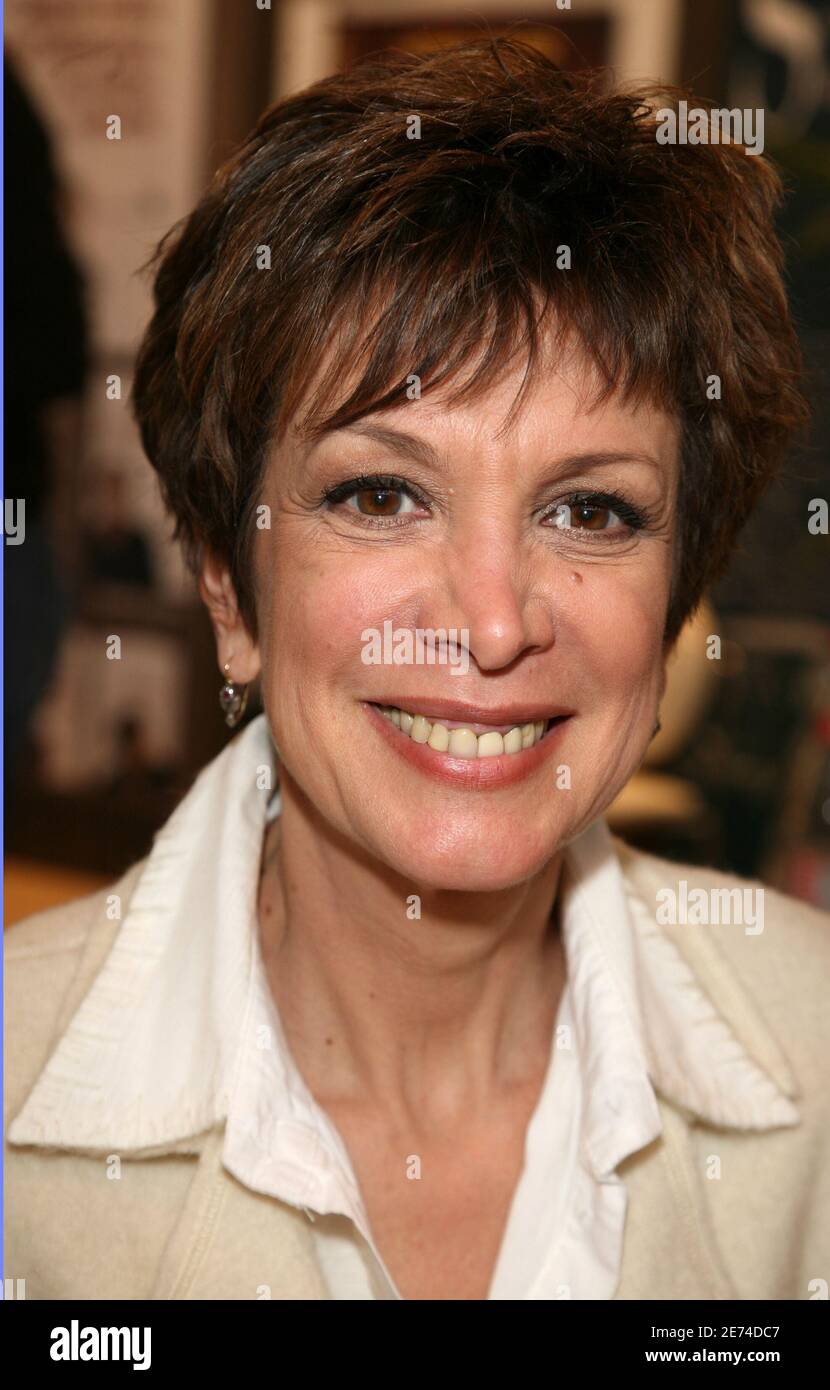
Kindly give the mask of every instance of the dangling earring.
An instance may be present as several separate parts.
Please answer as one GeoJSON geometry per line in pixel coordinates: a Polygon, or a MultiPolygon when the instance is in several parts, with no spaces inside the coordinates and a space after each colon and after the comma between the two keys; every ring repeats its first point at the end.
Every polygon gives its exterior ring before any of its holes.
{"type": "Polygon", "coordinates": [[[225,723],[231,728],[236,726],[247,708],[248,688],[247,684],[238,685],[230,675],[229,662],[224,664],[225,679],[219,694],[220,707],[225,715],[225,723]]]}

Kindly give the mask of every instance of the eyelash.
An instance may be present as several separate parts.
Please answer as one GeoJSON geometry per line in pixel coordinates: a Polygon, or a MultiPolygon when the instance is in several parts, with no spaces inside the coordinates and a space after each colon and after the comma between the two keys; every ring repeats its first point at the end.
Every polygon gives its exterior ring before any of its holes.
{"type": "MultiPolygon", "coordinates": [[[[554,504],[546,511],[544,519],[555,516],[562,507],[573,508],[583,506],[609,509],[632,532],[647,528],[652,519],[647,509],[633,504],[617,493],[582,490],[572,493],[554,504]]],[[[425,496],[413,485],[396,476],[373,474],[357,476],[324,491],[320,501],[334,507],[363,491],[381,491],[402,493],[426,508],[429,504],[425,496]]],[[[350,508],[354,517],[371,529],[387,529],[409,524],[403,517],[371,517],[350,508]]],[[[604,535],[613,534],[620,528],[611,528],[610,532],[589,532],[575,527],[575,534],[598,540],[604,535]]],[[[574,529],[566,526],[558,529],[569,530],[574,529]]]]}

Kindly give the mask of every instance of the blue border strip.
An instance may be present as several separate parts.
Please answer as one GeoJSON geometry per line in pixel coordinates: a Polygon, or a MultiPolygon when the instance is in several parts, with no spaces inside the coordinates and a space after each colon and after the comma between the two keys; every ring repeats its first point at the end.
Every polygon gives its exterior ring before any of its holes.
{"type": "MultiPolygon", "coordinates": [[[[5,274],[4,211],[5,154],[4,143],[4,113],[5,93],[4,74],[0,76],[0,230],[0,246],[3,256],[3,271],[0,275],[0,378],[4,386],[0,394],[0,477],[4,480],[4,415],[5,387],[4,351],[5,343],[5,314],[4,291],[5,274]]],[[[3,562],[0,566],[0,667],[4,675],[0,683],[0,721],[2,721],[4,709],[3,700],[5,671],[4,652],[5,530],[4,526],[3,562]]],[[[4,1279],[4,1255],[5,1175],[4,1168],[5,1124],[3,1120],[3,1144],[0,1148],[0,1276],[0,1287],[4,1279]]],[[[5,1102],[4,998],[4,950],[0,955],[0,1074],[3,1098],[5,1102]]],[[[4,796],[0,789],[0,836],[3,847],[3,873],[0,877],[0,920],[5,934],[5,906],[4,883],[5,871],[4,796]]],[[[5,788],[4,738],[0,737],[0,788],[5,788]]],[[[4,19],[4,5],[0,0],[0,18],[4,19]]],[[[2,492],[5,514],[5,492],[3,487],[2,492]]]]}

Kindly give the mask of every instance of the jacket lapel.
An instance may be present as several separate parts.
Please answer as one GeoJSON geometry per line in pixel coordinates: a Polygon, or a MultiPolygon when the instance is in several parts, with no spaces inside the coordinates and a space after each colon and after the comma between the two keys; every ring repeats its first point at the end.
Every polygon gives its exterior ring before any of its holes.
{"type": "Polygon", "coordinates": [[[688,1123],[669,1103],[658,1100],[663,1127],[660,1137],[621,1164],[618,1172],[627,1189],[628,1203],[621,1273],[614,1300],[734,1300],[740,1296],[725,1270],[690,1145],[688,1123]]]}
{"type": "Polygon", "coordinates": [[[167,1244],[151,1297],[155,1300],[313,1300],[329,1298],[316,1257],[308,1218],[303,1212],[254,1191],[237,1181],[221,1164],[225,1125],[219,1125],[205,1135],[199,1161],[179,1220],[167,1244]]]}
{"type": "MultiPolygon", "coordinates": [[[[642,855],[615,839],[626,888],[627,902],[636,943],[640,1005],[649,1037],[650,1071],[657,1090],[680,1109],[708,1123],[740,1129],[767,1129],[798,1124],[801,1116],[793,1102],[800,1098],[800,1090],[783,1049],[710,928],[656,924],[654,906],[656,892],[672,881],[676,866],[642,855]],[[684,1037],[694,1030],[695,1050],[684,1047],[684,1037]]],[[[704,875],[706,871],[683,869],[688,873],[704,875]]]]}

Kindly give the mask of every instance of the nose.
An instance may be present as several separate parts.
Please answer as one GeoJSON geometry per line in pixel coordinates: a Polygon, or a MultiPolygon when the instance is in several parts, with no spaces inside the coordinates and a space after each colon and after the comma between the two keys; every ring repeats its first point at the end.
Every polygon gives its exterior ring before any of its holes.
{"type": "Polygon", "coordinates": [[[481,671],[494,671],[508,666],[525,652],[548,650],[555,643],[555,623],[549,588],[550,573],[545,584],[533,558],[512,534],[491,532],[449,547],[445,560],[445,598],[453,620],[442,624],[469,630],[469,655],[481,671]]]}

